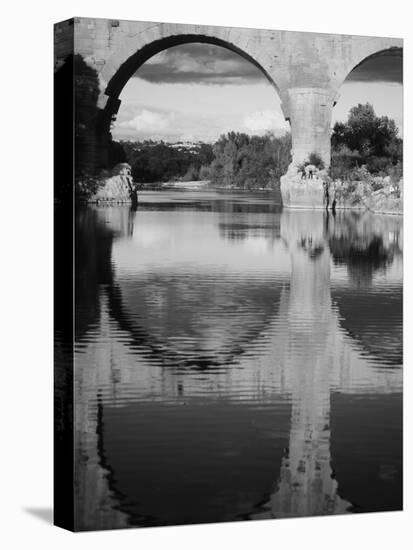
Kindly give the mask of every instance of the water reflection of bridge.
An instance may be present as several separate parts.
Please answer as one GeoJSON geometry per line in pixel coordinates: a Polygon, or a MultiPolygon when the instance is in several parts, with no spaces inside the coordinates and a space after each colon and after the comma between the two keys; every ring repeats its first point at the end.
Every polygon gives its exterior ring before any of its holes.
{"type": "MultiPolygon", "coordinates": [[[[333,480],[330,445],[330,402],[332,392],[388,394],[401,391],[401,370],[385,364],[380,368],[365,358],[364,338],[354,341],[350,332],[343,329],[339,305],[333,301],[330,278],[332,250],[338,263],[345,262],[348,253],[354,262],[354,252],[346,250],[345,233],[351,228],[351,243],[356,242],[353,231],[360,232],[360,261],[372,238],[381,237],[380,252],[383,266],[401,252],[401,230],[397,219],[383,218],[380,227],[370,226],[378,223],[378,217],[357,217],[349,224],[317,212],[282,213],[280,226],[272,226],[280,243],[287,247],[291,270],[289,278],[279,277],[274,287],[275,300],[256,331],[242,333],[235,349],[223,347],[209,368],[203,368],[202,377],[197,376],[197,365],[187,364],[179,347],[165,346],[145,324],[146,315],[131,315],[130,305],[124,302],[128,286],[112,272],[108,255],[107,275],[97,295],[96,319],[88,322],[87,328],[79,325],[77,357],[83,368],[76,369],[76,404],[77,480],[78,495],[77,520],[81,528],[119,527],[128,524],[129,518],[119,503],[111,465],[106,463],[101,420],[103,402],[110,402],[112,407],[127,407],[131,388],[137,388],[144,397],[168,400],[191,399],[203,394],[215,402],[228,398],[238,399],[237,388],[254,388],[241,399],[265,403],[282,394],[289,394],[292,404],[288,454],[282,460],[278,480],[271,494],[264,495],[259,509],[252,517],[280,517],[340,513],[352,505],[340,497],[340,479],[333,480]],[[90,330],[100,331],[100,342],[107,344],[94,349],[93,341],[86,338],[90,330]],[[175,368],[166,368],[162,365],[175,363],[175,368]],[[132,353],[135,361],[130,367],[132,353]],[[117,337],[110,337],[116,329],[117,337]]],[[[120,217],[118,225],[111,219],[111,229],[124,234],[133,228],[130,218],[120,217]]],[[[376,343],[376,353],[380,357],[380,346],[376,343]]],[[[108,209],[106,216],[113,216],[108,209]]],[[[210,356],[204,362],[206,367],[210,356]]]]}

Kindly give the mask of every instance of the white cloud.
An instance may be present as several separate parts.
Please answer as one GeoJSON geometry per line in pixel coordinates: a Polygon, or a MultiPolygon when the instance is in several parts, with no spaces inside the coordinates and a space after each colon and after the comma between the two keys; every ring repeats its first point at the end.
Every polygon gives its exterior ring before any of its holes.
{"type": "Polygon", "coordinates": [[[129,104],[124,104],[112,131],[114,139],[148,139],[172,141],[183,140],[194,141],[200,139],[207,142],[215,142],[220,135],[232,131],[245,132],[251,134],[263,134],[268,131],[281,134],[290,129],[289,125],[284,119],[282,114],[275,109],[265,109],[254,112],[233,112],[221,113],[215,116],[201,111],[197,113],[189,113],[178,110],[168,111],[164,109],[156,109],[149,106],[129,104]]]}
{"type": "Polygon", "coordinates": [[[244,117],[244,125],[247,130],[252,133],[264,133],[268,131],[285,131],[289,129],[288,122],[285,121],[281,113],[274,110],[262,110],[249,113],[244,117]]]}
{"type": "Polygon", "coordinates": [[[134,139],[139,140],[148,139],[172,141],[183,140],[194,141],[199,139],[209,142],[216,141],[221,133],[225,133],[231,130],[246,131],[242,126],[242,118],[231,115],[224,117],[215,117],[201,113],[196,114],[173,110],[169,112],[164,109],[154,109],[149,106],[126,104],[120,111],[112,132],[115,139],[134,139]]]}
{"type": "Polygon", "coordinates": [[[118,123],[118,128],[131,129],[141,133],[156,133],[168,130],[173,123],[175,117],[174,113],[160,113],[145,109],[141,109],[132,119],[118,123]]]}
{"type": "MultiPolygon", "coordinates": [[[[280,100],[275,90],[264,77],[258,81],[253,80],[238,85],[230,84],[211,86],[201,78],[194,82],[188,83],[177,80],[160,83],[144,80],[138,77],[129,80],[120,97],[122,103],[113,127],[114,139],[163,139],[169,141],[176,141],[180,139],[199,139],[207,141],[215,141],[221,134],[231,130],[261,135],[269,131],[280,134],[290,130],[290,124],[284,120],[280,105],[280,100]]],[[[340,91],[341,97],[333,111],[333,125],[336,120],[345,120],[349,109],[359,102],[364,103],[368,101],[373,104],[378,115],[385,114],[395,119],[402,132],[402,87],[393,83],[371,82],[345,82],[340,91]]],[[[193,70],[194,56],[202,53],[202,43],[194,54],[193,44],[183,56],[182,49],[174,54],[172,48],[152,57],[150,65],[154,74],[159,79],[169,79],[166,73],[172,71],[176,65],[180,69],[180,75],[185,76],[193,70]],[[175,66],[167,67],[173,60],[175,66]]],[[[232,60],[228,56],[219,58],[219,72],[215,65],[218,61],[215,54],[202,56],[198,59],[198,69],[228,76],[230,68],[225,65],[232,60]]]]}

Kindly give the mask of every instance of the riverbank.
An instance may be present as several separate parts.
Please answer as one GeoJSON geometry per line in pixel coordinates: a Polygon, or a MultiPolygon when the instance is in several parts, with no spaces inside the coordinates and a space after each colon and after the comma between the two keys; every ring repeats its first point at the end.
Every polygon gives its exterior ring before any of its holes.
{"type": "MultiPolygon", "coordinates": [[[[109,204],[132,203],[131,195],[146,191],[158,192],[169,191],[182,192],[189,191],[193,192],[209,190],[219,192],[234,191],[242,193],[261,192],[271,192],[278,191],[278,189],[270,188],[247,189],[234,186],[217,186],[212,184],[210,180],[190,181],[177,181],[163,182],[141,183],[134,182],[131,173],[130,166],[125,162],[114,167],[110,174],[106,174],[93,180],[93,190],[85,200],[90,203],[109,204]]],[[[78,185],[83,190],[84,185],[81,181],[78,185]]]]}
{"type": "Polygon", "coordinates": [[[331,201],[336,200],[336,208],[349,209],[358,209],[367,210],[376,213],[403,215],[403,180],[394,183],[387,175],[386,177],[367,177],[361,181],[355,181],[343,182],[339,180],[331,182],[330,187],[331,201]]]}
{"type": "Polygon", "coordinates": [[[298,209],[321,209],[332,208],[338,210],[347,210],[370,211],[375,213],[403,215],[403,179],[396,182],[389,177],[372,176],[368,171],[360,169],[357,180],[331,180],[326,170],[320,170],[310,178],[303,177],[301,173],[290,167],[289,171],[281,179],[281,191],[284,207],[298,209]]]}
{"type": "MultiPolygon", "coordinates": [[[[370,211],[376,213],[399,215],[403,215],[403,180],[394,183],[389,176],[383,177],[373,176],[366,171],[360,170],[359,180],[331,180],[325,170],[320,170],[310,178],[305,178],[291,166],[287,173],[281,177],[280,188],[284,207],[296,209],[320,209],[333,208],[340,210],[370,211]]],[[[278,189],[246,189],[233,186],[218,187],[212,184],[210,180],[192,181],[164,182],[143,184],[134,182],[130,172],[130,166],[125,163],[116,166],[111,173],[96,180],[95,185],[95,192],[88,197],[87,202],[103,204],[112,204],[133,203],[131,196],[139,197],[139,193],[144,190],[158,192],[166,191],[183,192],[189,191],[193,192],[209,190],[220,192],[234,191],[238,193],[265,192],[274,192],[278,189]]]]}

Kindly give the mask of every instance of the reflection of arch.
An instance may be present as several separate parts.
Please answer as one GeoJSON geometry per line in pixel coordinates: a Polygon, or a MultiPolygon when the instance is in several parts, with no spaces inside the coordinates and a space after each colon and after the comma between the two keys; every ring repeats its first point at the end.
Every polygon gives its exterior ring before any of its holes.
{"type": "Polygon", "coordinates": [[[280,470],[283,453],[288,440],[291,407],[287,400],[280,399],[273,404],[277,411],[277,436],[269,438],[262,435],[274,429],[272,407],[255,407],[241,401],[221,401],[209,397],[199,406],[192,400],[185,401],[185,406],[170,407],[170,403],[130,403],[120,407],[112,407],[108,402],[104,405],[98,418],[97,437],[98,453],[108,472],[107,482],[110,493],[117,497],[116,512],[128,518],[128,526],[153,526],[219,522],[249,519],[252,511],[258,513],[268,497],[268,490],[274,485],[274,475],[280,470]],[[139,437],[131,441],[115,439],[119,420],[139,432],[139,437]],[[159,442],[168,440],[168,452],[145,447],[140,441],[146,437],[159,442]],[[124,471],[125,460],[133,465],[134,473],[124,471]],[[182,437],[190,437],[191,444],[183,448],[182,437]],[[258,469],[250,466],[257,463],[267,465],[258,469]],[[226,499],[226,508],[221,507],[220,497],[226,499]],[[242,504],[239,498],[239,491],[243,492],[242,504]],[[258,437],[261,445],[253,444],[258,437]],[[211,468],[211,461],[217,465],[211,468]],[[174,437],[169,438],[172,430],[174,437]],[[216,429],[209,429],[212,424],[216,429]]]}
{"type": "MultiPolygon", "coordinates": [[[[122,295],[119,285],[115,284],[110,285],[107,289],[110,315],[116,320],[120,328],[131,336],[129,344],[133,349],[141,348],[150,351],[150,360],[156,363],[202,370],[210,368],[223,367],[232,363],[249,350],[249,344],[257,339],[266,329],[271,320],[266,318],[262,326],[254,326],[245,331],[238,339],[233,337],[230,348],[216,354],[201,352],[187,357],[175,350],[169,348],[157,337],[144,327],[144,319],[134,314],[132,317],[123,304],[122,295]]],[[[276,317],[279,307],[282,293],[285,288],[285,284],[280,284],[279,288],[273,289],[273,298],[270,302],[271,306],[271,316],[276,317]]]]}
{"type": "MultiPolygon", "coordinates": [[[[81,347],[86,345],[88,337],[88,330],[96,321],[100,305],[99,286],[104,285],[104,292],[107,297],[110,314],[121,330],[128,334],[131,348],[149,351],[152,362],[202,370],[210,368],[223,367],[236,360],[248,351],[250,343],[256,340],[266,329],[278,312],[282,294],[289,283],[276,278],[255,282],[248,279],[241,281],[237,278],[222,281],[224,293],[227,286],[236,288],[240,299],[246,290],[257,299],[262,307],[263,313],[259,318],[252,316],[247,319],[252,322],[242,330],[228,322],[235,329],[229,345],[216,353],[200,347],[198,353],[192,352],[189,356],[167,345],[151,328],[145,320],[145,312],[125,302],[120,282],[116,278],[112,262],[112,251],[113,241],[117,234],[130,234],[130,211],[125,210],[119,219],[112,220],[113,226],[108,226],[104,210],[88,209],[79,211],[76,221],[76,231],[78,242],[76,257],[78,268],[76,274],[76,343],[81,347]],[[271,289],[268,294],[268,283],[271,289]]],[[[138,284],[138,297],[144,297],[145,280],[138,284]]],[[[241,212],[250,209],[245,205],[240,205],[241,212]]],[[[195,275],[192,282],[196,282],[195,275]]]]}
{"type": "Polygon", "coordinates": [[[351,338],[360,345],[362,349],[368,356],[373,355],[378,362],[384,365],[398,367],[402,364],[403,358],[402,291],[401,287],[391,288],[391,292],[358,292],[353,288],[332,288],[332,298],[338,309],[340,325],[351,338]],[[391,327],[388,321],[392,320],[391,327]]]}
{"type": "MultiPolygon", "coordinates": [[[[400,255],[400,239],[401,221],[396,217],[379,217],[366,214],[356,216],[340,213],[333,219],[320,212],[284,212],[282,235],[287,241],[302,246],[299,229],[303,223],[303,235],[310,231],[309,221],[313,230],[319,221],[319,238],[313,235],[314,244],[325,241],[336,265],[347,265],[352,277],[362,278],[363,286],[364,306],[356,316],[354,312],[361,299],[345,286],[332,288],[332,299],[338,308],[341,325],[349,336],[385,364],[400,364],[402,355],[401,335],[402,313],[402,302],[401,285],[396,286],[396,295],[384,294],[391,303],[382,300],[369,289],[374,270],[387,268],[392,264],[394,257],[400,255]],[[393,329],[390,334],[388,324],[377,328],[378,334],[374,339],[369,331],[375,319],[388,319],[390,313],[395,316],[393,329]],[[395,242],[383,241],[383,235],[394,233],[395,242]],[[391,340],[395,344],[392,352],[387,342],[391,340]]],[[[95,322],[98,309],[97,284],[105,284],[111,314],[121,329],[130,335],[130,344],[135,348],[140,347],[151,351],[154,361],[202,369],[208,367],[225,366],[244,354],[249,344],[265,332],[267,325],[251,327],[228,349],[217,357],[210,354],[201,353],[197,358],[185,358],[172,349],[167,349],[162,341],[144,327],[143,319],[140,323],[136,315],[130,316],[122,299],[122,294],[113,271],[111,252],[115,231],[100,221],[97,210],[80,211],[75,227],[80,241],[77,250],[77,263],[83,266],[83,271],[77,274],[76,287],[76,297],[78,305],[87,306],[77,310],[76,319],[76,340],[80,345],[87,336],[88,327],[95,322]]],[[[271,300],[272,310],[270,317],[265,317],[269,326],[278,313],[282,288],[275,284],[271,300]]],[[[254,227],[246,223],[245,228],[254,231],[254,227]]],[[[226,238],[230,226],[224,225],[226,238]]],[[[258,227],[262,230],[268,227],[264,224],[258,227]]],[[[278,222],[275,226],[278,235],[278,222]]],[[[119,223],[125,222],[122,217],[119,223]]]]}
{"type": "Polygon", "coordinates": [[[336,267],[346,266],[351,286],[345,282],[335,284],[331,290],[332,299],[338,310],[340,326],[367,354],[371,354],[381,363],[388,365],[399,365],[402,361],[402,287],[400,262],[402,254],[402,220],[397,216],[380,216],[367,213],[360,214],[340,212],[334,217],[328,228],[327,237],[333,262],[336,267]],[[377,290],[372,281],[394,265],[397,275],[389,288],[384,285],[377,290]]]}

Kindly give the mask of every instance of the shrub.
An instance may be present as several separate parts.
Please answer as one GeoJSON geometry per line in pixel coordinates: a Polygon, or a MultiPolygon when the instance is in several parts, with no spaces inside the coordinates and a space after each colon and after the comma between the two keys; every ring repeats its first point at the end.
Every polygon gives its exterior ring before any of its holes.
{"type": "Polygon", "coordinates": [[[365,163],[368,170],[371,174],[376,174],[384,177],[384,176],[388,175],[388,172],[392,165],[391,159],[387,157],[382,157],[372,156],[367,158],[365,163]]]}
{"type": "Polygon", "coordinates": [[[213,183],[219,186],[233,186],[246,189],[274,187],[278,183],[281,176],[286,172],[291,159],[291,136],[287,134],[281,137],[277,137],[270,133],[263,136],[252,136],[242,133],[231,132],[226,135],[222,135],[213,147],[214,159],[210,167],[210,178],[213,183]]]}
{"type": "Polygon", "coordinates": [[[389,168],[388,172],[388,176],[389,175],[393,184],[398,184],[402,178],[403,176],[403,163],[399,160],[396,165],[393,165],[389,168]]]}
{"type": "Polygon", "coordinates": [[[99,185],[99,179],[96,177],[85,174],[87,173],[82,172],[78,177],[75,184],[75,197],[77,201],[86,201],[96,193],[98,189],[99,185]]]}
{"type": "Polygon", "coordinates": [[[184,143],[170,144],[164,142],[144,141],[142,142],[122,142],[122,146],[125,151],[128,162],[132,167],[132,175],[135,181],[142,183],[166,182],[180,180],[188,181],[197,180],[199,176],[199,170],[202,165],[208,165],[212,160],[212,145],[203,143],[197,143],[189,145],[184,143]]]}
{"type": "Polygon", "coordinates": [[[374,178],[371,184],[371,187],[373,191],[377,191],[381,189],[383,189],[385,184],[383,179],[381,178],[374,178]]]}
{"type": "Polygon", "coordinates": [[[196,181],[199,179],[199,171],[196,166],[195,167],[192,163],[188,168],[185,174],[181,180],[185,182],[196,181]]]}
{"type": "Polygon", "coordinates": [[[312,152],[308,157],[308,159],[304,161],[297,166],[297,170],[300,172],[304,172],[306,167],[310,165],[314,165],[317,169],[322,170],[324,169],[325,165],[324,161],[322,159],[316,152],[312,152]]]}
{"type": "Polygon", "coordinates": [[[361,157],[358,151],[351,151],[347,146],[344,145],[332,150],[331,165],[330,164],[329,174],[333,180],[339,179],[344,180],[348,179],[353,169],[359,165],[361,157]]]}
{"type": "Polygon", "coordinates": [[[371,183],[373,180],[372,176],[368,170],[367,169],[365,165],[360,166],[362,167],[358,167],[352,170],[349,175],[351,180],[354,181],[363,182],[367,182],[371,183]]]}
{"type": "Polygon", "coordinates": [[[314,165],[317,169],[322,170],[325,168],[325,164],[320,155],[319,156],[316,152],[312,152],[309,156],[309,160],[308,164],[314,165]]]}
{"type": "Polygon", "coordinates": [[[210,179],[211,175],[211,170],[210,166],[204,165],[203,164],[200,168],[199,173],[199,178],[201,181],[208,180],[210,179]]]}

